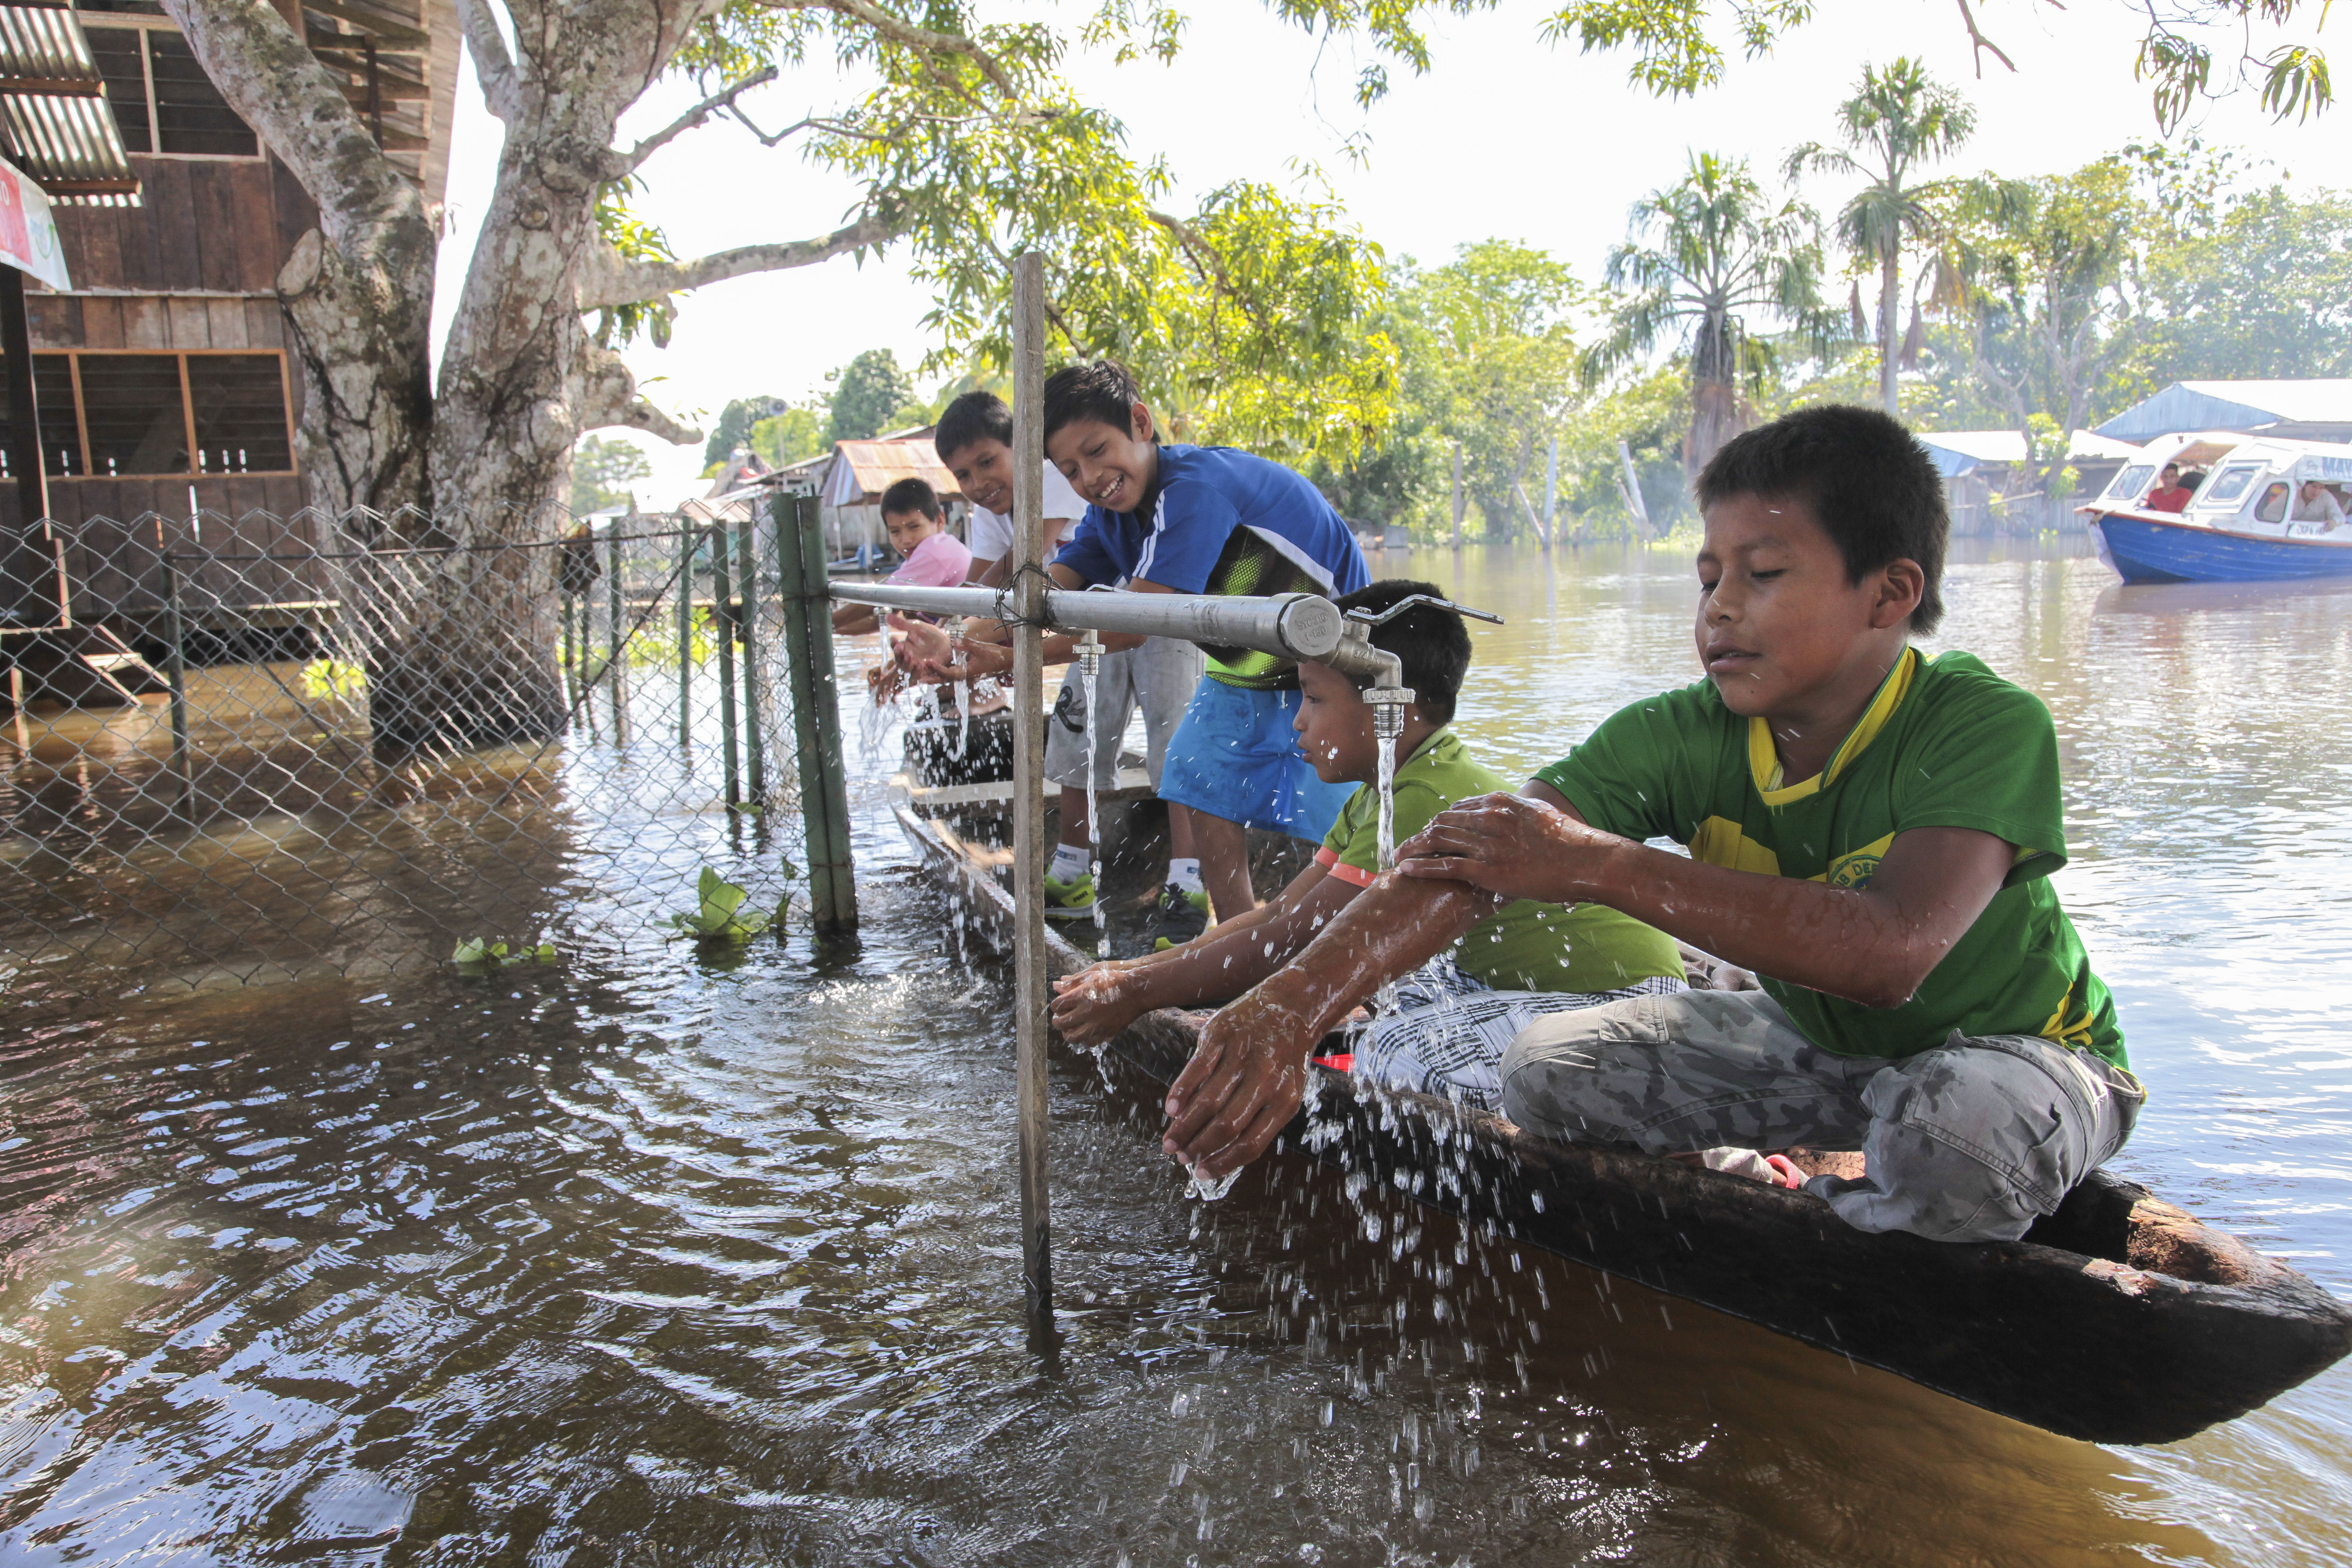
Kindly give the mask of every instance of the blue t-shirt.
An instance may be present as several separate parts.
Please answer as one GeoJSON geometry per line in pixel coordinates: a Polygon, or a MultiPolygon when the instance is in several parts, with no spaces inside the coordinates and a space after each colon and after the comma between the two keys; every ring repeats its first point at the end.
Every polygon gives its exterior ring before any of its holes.
{"type": "MultiPolygon", "coordinates": [[[[1092,505],[1055,559],[1091,585],[1139,578],[1180,593],[1248,595],[1304,592],[1337,596],[1367,585],[1370,574],[1352,532],[1328,501],[1302,476],[1281,465],[1228,447],[1160,446],[1155,484],[1134,512],[1112,513],[1092,505]]],[[[1286,689],[1297,683],[1294,667],[1274,656],[1245,649],[1207,647],[1209,675],[1226,684],[1257,689],[1286,689]]]]}

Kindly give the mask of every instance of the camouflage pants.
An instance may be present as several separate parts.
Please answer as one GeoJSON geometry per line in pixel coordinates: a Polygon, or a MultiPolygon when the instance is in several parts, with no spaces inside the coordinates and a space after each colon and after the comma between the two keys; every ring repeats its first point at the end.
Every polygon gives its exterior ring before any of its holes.
{"type": "Polygon", "coordinates": [[[1660,1154],[1710,1148],[1864,1150],[1869,1174],[1859,1180],[1818,1175],[1805,1186],[1858,1230],[1901,1230],[1952,1242],[2014,1239],[2124,1144],[2146,1095],[2136,1077],[2091,1055],[2030,1036],[1951,1037],[1943,1046],[1897,1059],[1841,1056],[1814,1047],[1766,993],[1691,991],[1539,1018],[1518,1035],[1501,1062],[1504,1112],[1521,1126],[1566,1141],[1629,1145],[1660,1154]]]}

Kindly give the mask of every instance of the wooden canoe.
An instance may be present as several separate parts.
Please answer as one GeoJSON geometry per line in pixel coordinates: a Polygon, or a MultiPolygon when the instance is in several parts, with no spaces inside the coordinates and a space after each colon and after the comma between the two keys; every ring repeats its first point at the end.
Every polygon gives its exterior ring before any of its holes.
{"type": "MultiPolygon", "coordinates": [[[[1408,1091],[1365,1092],[1342,1075],[1318,1067],[1325,1090],[1276,1145],[1407,1189],[1418,1202],[1497,1229],[1568,1259],[1764,1326],[1984,1408],[2062,1435],[2106,1444],[2176,1441],[2253,1409],[2323,1371],[2352,1349],[2352,1310],[2307,1278],[2134,1184],[2097,1172],[2019,1243],[1953,1244],[1852,1230],[1813,1196],[1644,1154],[1552,1142],[1494,1116],[1408,1091]]],[[[968,926],[1010,951],[1013,900],[992,868],[1004,856],[966,841],[957,806],[901,791],[893,810],[929,869],[965,907],[968,926]]],[[[1109,1047],[1119,1058],[1164,1083],[1188,1060],[1205,1015],[1170,1010],[1150,1015],[1109,1047]]],[[[1047,945],[1057,974],[1092,962],[1049,930],[1047,945]]],[[[1816,1169],[1860,1156],[1819,1155],[1816,1169]]]]}

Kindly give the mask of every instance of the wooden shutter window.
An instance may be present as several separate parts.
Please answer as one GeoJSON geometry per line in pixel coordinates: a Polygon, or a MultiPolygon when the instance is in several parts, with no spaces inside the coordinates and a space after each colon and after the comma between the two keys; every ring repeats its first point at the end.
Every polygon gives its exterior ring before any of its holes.
{"type": "Polygon", "coordinates": [[[116,117],[126,151],[133,153],[152,153],[153,147],[145,71],[139,32],[129,28],[91,26],[85,29],[90,49],[103,79],[106,95],[116,117]]]}
{"type": "Polygon", "coordinates": [[[293,468],[280,364],[277,355],[205,353],[187,356],[187,373],[202,469],[213,473],[283,472],[293,468]]]}
{"type": "Polygon", "coordinates": [[[177,34],[151,29],[146,33],[153,75],[159,150],[165,153],[226,156],[257,156],[259,149],[255,134],[234,111],[203,71],[185,39],[177,34]]]}
{"type": "MultiPolygon", "coordinates": [[[[89,445],[88,473],[95,477],[189,473],[191,466],[178,355],[168,354],[84,354],[79,364],[83,407],[89,445]]],[[[36,356],[37,373],[43,356],[36,356]]]]}

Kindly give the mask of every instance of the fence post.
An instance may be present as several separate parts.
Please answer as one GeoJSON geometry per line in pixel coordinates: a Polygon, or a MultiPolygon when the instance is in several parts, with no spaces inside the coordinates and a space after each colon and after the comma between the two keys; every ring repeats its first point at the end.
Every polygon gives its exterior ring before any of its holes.
{"type": "Polygon", "coordinates": [[[1016,606],[1012,674],[1014,717],[1013,859],[1011,875],[1015,895],[1014,1016],[1016,1030],[1016,1111],[1020,1213],[1030,1349],[1049,1355],[1054,1347],[1047,1157],[1047,952],[1044,916],[1043,767],[1046,718],[1042,689],[1044,593],[1042,503],[1045,282],[1042,258],[1033,250],[1014,257],[1012,265],[1013,461],[1013,539],[1009,574],[1016,606]]]}
{"type": "Polygon", "coordinates": [[[166,579],[166,628],[169,647],[167,668],[173,741],[172,766],[180,782],[182,803],[188,804],[193,794],[193,777],[188,757],[189,731],[185,683],[184,624],[181,573],[174,556],[167,552],[163,558],[166,579]]]}
{"type": "Polygon", "coordinates": [[[733,808],[740,803],[738,738],[736,730],[733,607],[730,557],[732,542],[724,524],[713,526],[713,621],[719,663],[719,696],[725,802],[732,818],[733,808]]]}
{"type": "Polygon", "coordinates": [[[607,531],[608,590],[607,674],[614,717],[614,743],[625,743],[628,741],[626,682],[623,655],[625,640],[625,600],[622,577],[623,555],[620,519],[612,519],[607,531]]]}
{"type": "Polygon", "coordinates": [[[742,653],[742,702],[747,763],[749,799],[763,808],[766,803],[765,762],[760,690],[762,671],[758,649],[757,625],[759,610],[757,584],[756,519],[747,519],[737,533],[739,580],[742,608],[740,622],[742,653]]]}
{"type": "Polygon", "coordinates": [[[677,662],[679,685],[678,704],[678,742],[682,748],[690,747],[692,740],[691,680],[694,663],[691,642],[694,625],[695,531],[690,521],[682,519],[679,527],[679,558],[676,617],[678,645],[677,662]]]}
{"type": "Polygon", "coordinates": [[[778,495],[773,510],[784,617],[784,633],[811,896],[817,932],[825,936],[844,936],[856,929],[857,919],[838,698],[835,682],[827,557],[817,497],[778,495]]]}

